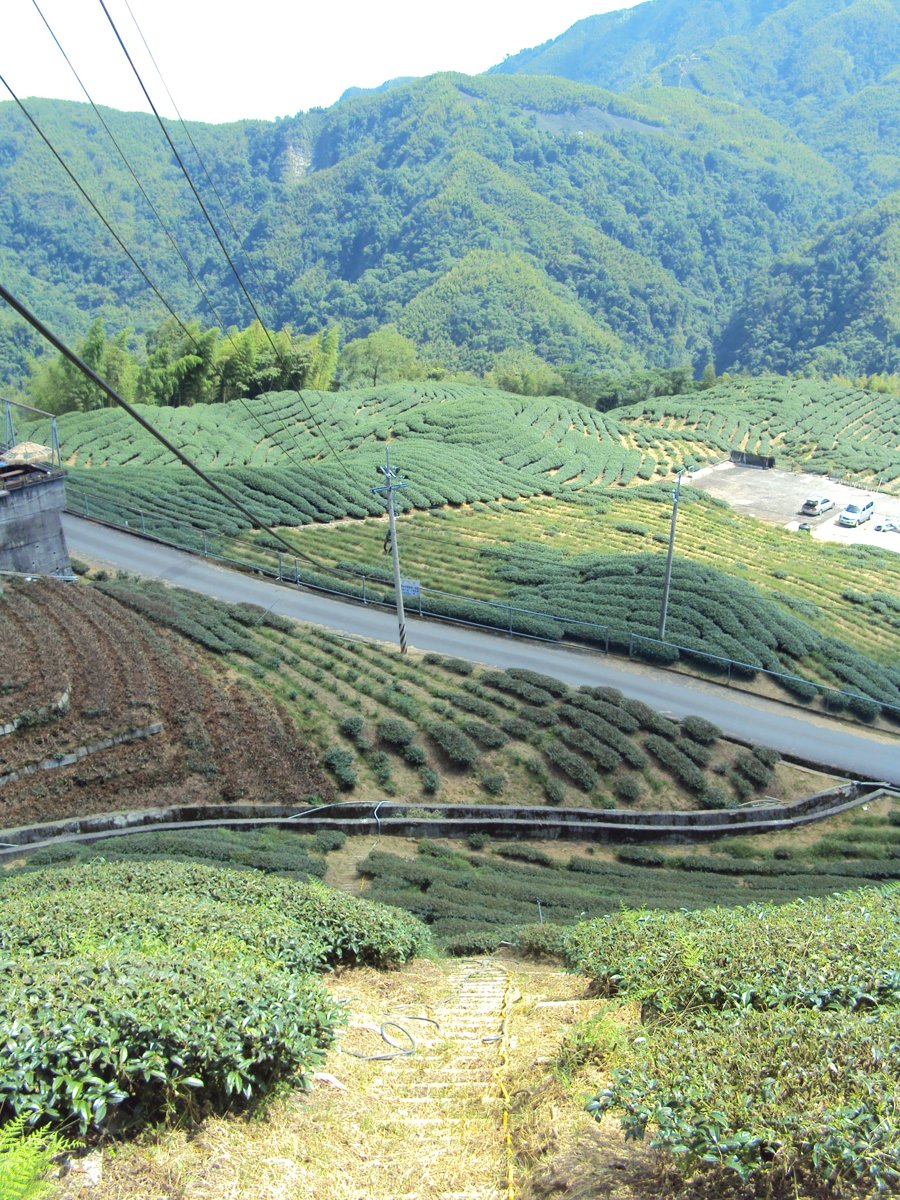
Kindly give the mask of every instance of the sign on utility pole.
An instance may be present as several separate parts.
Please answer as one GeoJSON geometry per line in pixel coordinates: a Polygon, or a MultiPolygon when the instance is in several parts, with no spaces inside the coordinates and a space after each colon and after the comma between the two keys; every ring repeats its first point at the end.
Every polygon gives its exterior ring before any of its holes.
{"type": "Polygon", "coordinates": [[[393,492],[405,486],[405,481],[398,478],[396,469],[390,466],[389,457],[389,448],[385,446],[385,466],[376,468],[376,472],[383,474],[385,482],[382,486],[371,488],[373,493],[386,495],[389,524],[389,538],[392,552],[394,583],[399,631],[399,640],[401,653],[407,653],[407,644],[403,601],[404,589],[401,577],[395,523],[393,492]]]}

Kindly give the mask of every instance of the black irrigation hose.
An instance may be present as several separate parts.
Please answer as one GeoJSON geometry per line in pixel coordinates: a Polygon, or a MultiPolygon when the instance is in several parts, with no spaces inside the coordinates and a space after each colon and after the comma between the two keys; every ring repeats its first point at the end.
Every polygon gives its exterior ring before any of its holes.
{"type": "MultiPolygon", "coordinates": [[[[388,1061],[399,1058],[411,1057],[418,1049],[416,1041],[410,1031],[396,1021],[386,1019],[380,1024],[378,1032],[383,1041],[389,1045],[398,1048],[390,1052],[368,1055],[345,1049],[340,1043],[338,1047],[340,1052],[363,1061],[388,1061]],[[408,1041],[409,1046],[402,1046],[387,1033],[388,1028],[399,1031],[408,1041]]],[[[415,1021],[430,1024],[440,1031],[440,1023],[433,1019],[428,1017],[405,1016],[401,1019],[407,1022],[415,1021]]]]}

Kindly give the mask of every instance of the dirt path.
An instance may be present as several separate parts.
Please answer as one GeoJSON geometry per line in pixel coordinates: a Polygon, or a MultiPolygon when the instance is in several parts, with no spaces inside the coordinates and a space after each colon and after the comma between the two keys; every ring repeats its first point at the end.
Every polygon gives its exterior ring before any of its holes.
{"type": "Polygon", "coordinates": [[[486,956],[437,962],[420,961],[390,974],[362,968],[338,972],[329,980],[329,991],[348,1006],[348,1025],[339,1045],[330,1053],[309,1094],[295,1093],[272,1103],[262,1118],[209,1120],[192,1136],[177,1130],[147,1137],[142,1143],[92,1155],[89,1170],[73,1169],[57,1190],[57,1200],[91,1197],[95,1200],[426,1200],[522,1200],[531,1194],[525,1178],[530,1166],[556,1139],[555,1124],[566,1130],[583,1117],[578,1103],[559,1109],[560,1097],[554,1084],[552,1102],[543,1094],[562,1035],[596,1009],[597,1001],[585,998],[585,981],[549,967],[486,956]]]}
{"type": "Polygon", "coordinates": [[[505,1194],[500,1182],[505,1178],[504,1095],[501,1085],[508,1056],[513,983],[508,969],[489,959],[469,959],[447,965],[447,994],[433,1006],[401,1005],[401,1011],[387,1015],[353,1013],[343,1051],[397,1056],[381,1062],[367,1089],[367,1101],[374,1119],[366,1137],[366,1147],[332,1192],[336,1200],[390,1195],[395,1200],[492,1200],[505,1194]],[[364,1041],[381,1028],[389,1041],[366,1050],[349,1049],[361,1032],[364,1041]]]}

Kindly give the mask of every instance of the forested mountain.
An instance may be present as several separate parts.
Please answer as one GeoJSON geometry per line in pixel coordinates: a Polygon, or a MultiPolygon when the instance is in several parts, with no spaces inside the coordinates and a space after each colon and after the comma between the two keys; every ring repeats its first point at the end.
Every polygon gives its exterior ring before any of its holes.
{"type": "MultiPolygon", "coordinates": [[[[333,107],[279,120],[189,127],[209,176],[179,126],[170,129],[268,325],[313,334],[338,324],[345,342],[390,323],[416,342],[421,359],[451,370],[488,371],[505,351],[533,352],[554,365],[605,371],[680,364],[802,368],[835,362],[848,372],[889,370],[890,350],[878,355],[883,333],[891,337],[887,295],[876,298],[891,272],[890,207],[870,206],[892,178],[896,100],[886,73],[898,0],[653,1],[634,9],[581,22],[546,49],[506,61],[500,73],[474,78],[448,73],[349,96],[333,107]],[[789,346],[779,324],[777,346],[767,350],[773,303],[791,310],[789,346]],[[878,262],[870,265],[865,229],[882,228],[878,262]],[[543,70],[546,64],[589,83],[508,72],[543,70]],[[839,274],[852,244],[851,276],[839,274]],[[833,280],[823,294],[816,271],[833,280]],[[595,84],[633,89],[625,96],[595,84]],[[833,241],[847,250],[828,258],[833,241]]],[[[13,102],[0,104],[0,273],[9,286],[62,333],[84,335],[98,317],[109,332],[154,330],[168,314],[13,102]]],[[[35,100],[27,105],[42,129],[171,305],[204,327],[247,327],[252,315],[152,117],[101,110],[179,246],[175,249],[89,105],[35,100]]],[[[0,314],[0,380],[16,382],[34,340],[0,314]]]]}
{"type": "Polygon", "coordinates": [[[553,75],[620,91],[634,92],[661,85],[692,90],[751,106],[780,121],[843,167],[848,152],[861,163],[864,178],[855,180],[875,191],[900,187],[897,68],[900,57],[900,3],[896,0],[698,0],[653,0],[630,9],[586,18],[547,44],[510,57],[492,71],[507,74],[553,75]]]}
{"type": "Polygon", "coordinates": [[[810,365],[822,374],[900,372],[900,191],[876,205],[866,208],[831,226],[816,241],[778,259],[755,279],[725,332],[720,345],[721,360],[750,371],[766,369],[790,372],[810,365]]]}

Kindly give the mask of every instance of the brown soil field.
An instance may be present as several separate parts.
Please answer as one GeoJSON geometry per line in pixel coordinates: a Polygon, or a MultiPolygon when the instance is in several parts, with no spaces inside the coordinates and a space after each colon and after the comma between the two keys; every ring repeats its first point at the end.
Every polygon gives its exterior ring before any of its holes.
{"type": "Polygon", "coordinates": [[[245,679],[236,680],[221,663],[182,638],[157,626],[94,588],[45,580],[9,583],[0,606],[0,636],[5,649],[0,701],[0,727],[19,721],[20,725],[0,738],[0,777],[61,758],[81,747],[160,723],[160,733],[91,753],[71,765],[42,769],[5,782],[0,795],[0,825],[7,828],[93,812],[149,808],[171,803],[292,802],[313,794],[329,800],[334,787],[283,708],[245,679]]]}

